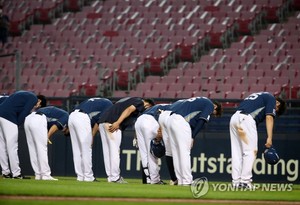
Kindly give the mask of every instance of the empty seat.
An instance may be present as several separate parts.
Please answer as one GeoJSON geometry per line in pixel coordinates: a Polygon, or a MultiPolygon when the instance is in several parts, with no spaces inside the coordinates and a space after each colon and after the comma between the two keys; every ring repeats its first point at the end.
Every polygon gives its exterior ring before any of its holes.
{"type": "Polygon", "coordinates": [[[168,84],[175,83],[177,82],[178,78],[177,76],[173,76],[172,74],[172,76],[168,75],[166,76],[164,76],[161,78],[161,82],[168,83],[168,84]]]}
{"type": "Polygon", "coordinates": [[[193,76],[182,76],[178,77],[177,83],[188,84],[188,83],[192,83],[194,78],[193,76]]]}
{"type": "Polygon", "coordinates": [[[163,90],[167,90],[168,88],[168,83],[160,82],[155,82],[157,83],[153,83],[152,86],[152,90],[163,91],[163,90]]]}
{"type": "MultiPolygon", "coordinates": [[[[118,90],[117,90],[113,92],[113,97],[124,98],[122,97],[127,97],[128,95],[128,91],[118,90]]],[[[132,95],[135,97],[140,97],[138,96],[132,95]]]]}
{"type": "Polygon", "coordinates": [[[250,84],[249,87],[249,91],[250,93],[259,92],[264,92],[265,90],[265,85],[263,84],[250,84]]]}
{"type": "Polygon", "coordinates": [[[171,90],[167,90],[169,91],[163,91],[160,93],[160,97],[163,98],[173,98],[173,99],[177,97],[177,94],[181,92],[182,91],[171,90]]]}
{"type": "Polygon", "coordinates": [[[160,96],[160,91],[158,90],[146,90],[144,93],[144,97],[147,98],[159,98],[160,96]]]}
{"type": "Polygon", "coordinates": [[[182,91],[184,88],[184,84],[180,83],[171,83],[170,85],[169,83],[168,90],[169,91],[182,91]]]}
{"type": "Polygon", "coordinates": [[[225,98],[228,99],[241,99],[242,95],[242,92],[238,91],[230,91],[226,92],[225,98]]]}

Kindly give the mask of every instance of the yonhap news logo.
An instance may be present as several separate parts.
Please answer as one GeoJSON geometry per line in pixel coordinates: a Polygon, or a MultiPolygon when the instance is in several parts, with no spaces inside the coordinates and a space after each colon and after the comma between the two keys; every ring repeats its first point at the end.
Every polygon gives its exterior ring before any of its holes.
{"type": "Polygon", "coordinates": [[[191,191],[192,193],[194,198],[200,198],[200,197],[205,195],[209,190],[209,186],[208,179],[205,177],[200,177],[202,178],[198,178],[193,181],[191,185],[191,191]]]}
{"type": "Polygon", "coordinates": [[[289,192],[293,191],[293,184],[289,183],[260,183],[252,184],[251,188],[247,187],[239,186],[234,186],[230,183],[209,183],[208,179],[206,177],[202,177],[194,180],[191,185],[191,191],[194,198],[199,198],[203,196],[209,192],[209,191],[218,192],[222,192],[243,191],[257,191],[280,192],[289,192]]]}

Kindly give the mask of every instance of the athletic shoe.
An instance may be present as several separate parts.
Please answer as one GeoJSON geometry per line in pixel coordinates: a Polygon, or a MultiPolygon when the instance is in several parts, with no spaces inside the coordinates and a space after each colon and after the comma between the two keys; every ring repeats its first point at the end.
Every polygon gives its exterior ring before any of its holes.
{"type": "Polygon", "coordinates": [[[172,181],[171,179],[169,184],[173,186],[174,185],[178,185],[178,180],[173,181],[173,179],[172,181]]]}
{"type": "Polygon", "coordinates": [[[59,179],[54,178],[51,176],[42,176],[42,180],[47,180],[56,181],[59,179]]]}
{"type": "Polygon", "coordinates": [[[124,177],[120,177],[118,180],[114,181],[111,181],[115,183],[120,183],[124,184],[129,183],[122,178],[124,177]]]}
{"type": "Polygon", "coordinates": [[[36,177],[35,175],[35,180],[41,180],[43,178],[41,176],[37,175],[36,177]]]}
{"type": "Polygon", "coordinates": [[[147,184],[151,184],[151,180],[150,177],[146,177],[146,182],[147,184]]]}
{"type": "Polygon", "coordinates": [[[12,174],[10,173],[8,174],[3,174],[2,177],[5,178],[12,178],[12,174]]]}
{"type": "Polygon", "coordinates": [[[239,183],[238,189],[239,188],[240,189],[251,190],[255,190],[255,187],[250,183],[241,183],[243,182],[239,183]]]}
{"type": "Polygon", "coordinates": [[[153,184],[164,185],[166,184],[166,183],[161,180],[162,181],[160,181],[156,183],[153,184]]]}
{"type": "Polygon", "coordinates": [[[15,179],[30,179],[32,178],[28,177],[22,175],[18,175],[18,176],[12,178],[15,179]]]}
{"type": "Polygon", "coordinates": [[[92,182],[101,182],[95,178],[92,182]]]}

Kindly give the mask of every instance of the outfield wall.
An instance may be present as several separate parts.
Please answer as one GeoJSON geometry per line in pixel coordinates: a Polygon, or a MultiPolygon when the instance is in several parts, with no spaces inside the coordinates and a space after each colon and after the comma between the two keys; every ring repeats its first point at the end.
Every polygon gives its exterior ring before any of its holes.
{"type": "MultiPolygon", "coordinates": [[[[228,182],[231,180],[230,171],[231,173],[230,145],[229,132],[219,133],[213,133],[204,131],[200,135],[196,137],[194,148],[192,150],[192,156],[193,174],[194,178],[205,176],[211,181],[224,181],[228,182]]],[[[259,137],[259,144],[258,157],[255,162],[253,172],[255,173],[253,178],[255,182],[273,182],[300,183],[299,177],[300,141],[299,135],[286,133],[287,134],[275,134],[273,143],[276,147],[281,159],[277,165],[273,166],[267,165],[262,158],[262,148],[265,142],[265,137],[259,137]]],[[[49,163],[51,167],[53,176],[75,176],[73,165],[71,142],[69,137],[66,137],[59,133],[53,136],[52,140],[53,144],[49,146],[49,163]]],[[[141,166],[137,149],[131,145],[134,135],[133,129],[124,132],[121,148],[121,173],[124,178],[141,178],[142,174],[140,168],[141,166]]],[[[33,175],[33,171],[30,164],[28,150],[24,130],[20,128],[19,149],[20,162],[23,174],[29,175],[33,175]]],[[[96,177],[106,177],[104,169],[101,140],[99,135],[97,135],[93,147],[93,168],[96,177]]],[[[164,158],[161,159],[161,175],[163,180],[168,180],[169,178],[164,158]]],[[[265,136],[265,133],[259,133],[259,136],[265,136]]]]}
{"type": "MultiPolygon", "coordinates": [[[[283,116],[275,119],[273,142],[281,158],[280,162],[274,166],[267,165],[262,158],[262,153],[266,135],[265,123],[261,123],[258,127],[259,142],[258,143],[258,156],[255,162],[253,172],[254,173],[253,180],[256,182],[278,182],[295,183],[300,184],[299,175],[300,145],[300,100],[288,100],[288,109],[283,116]]],[[[235,110],[231,108],[224,108],[223,116],[220,118],[211,118],[210,121],[196,138],[191,154],[193,174],[194,178],[206,176],[210,181],[221,181],[230,182],[231,178],[230,174],[231,170],[231,164],[229,130],[229,120],[235,110]]],[[[75,176],[73,164],[71,143],[70,138],[64,136],[59,132],[53,135],[52,140],[53,144],[48,146],[49,156],[49,162],[53,176],[75,176]]],[[[121,173],[124,178],[142,178],[142,173],[140,169],[141,165],[137,149],[131,145],[134,137],[134,132],[131,128],[124,132],[121,147],[121,173]]],[[[24,130],[21,126],[19,138],[19,151],[20,163],[23,174],[29,175],[33,175],[33,171],[31,167],[24,130]]],[[[93,145],[93,168],[96,177],[106,177],[103,160],[102,146],[99,134],[98,134],[93,145]]],[[[65,105],[62,108],[69,111],[73,109],[75,105],[88,98],[75,96],[63,100],[65,105]]],[[[161,165],[161,175],[163,180],[168,180],[169,178],[164,158],[162,158],[161,165]]],[[[173,100],[163,99],[154,99],[158,103],[169,103],[173,100]]],[[[119,99],[110,99],[113,103],[119,99]]],[[[231,102],[237,103],[237,100],[231,102]]]]}

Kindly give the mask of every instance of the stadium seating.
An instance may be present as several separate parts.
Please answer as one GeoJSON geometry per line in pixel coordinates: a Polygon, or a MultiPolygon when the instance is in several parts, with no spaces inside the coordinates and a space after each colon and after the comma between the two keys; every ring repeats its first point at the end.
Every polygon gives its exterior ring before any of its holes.
{"type": "MultiPolygon", "coordinates": [[[[184,1],[180,4],[176,1],[148,1],[113,1],[63,0],[37,2],[33,1],[24,1],[21,6],[14,0],[3,8],[11,19],[11,34],[15,37],[6,51],[11,51],[15,48],[21,49],[23,66],[22,75],[22,84],[24,88],[37,89],[39,93],[49,88],[60,92],[53,92],[53,96],[67,96],[74,87],[79,91],[84,88],[84,93],[91,96],[104,93],[113,94],[113,88],[119,90],[114,95],[123,96],[132,93],[142,96],[163,96],[178,97],[203,95],[213,97],[243,97],[246,92],[269,91],[277,95],[284,93],[286,97],[295,98],[299,97],[299,48],[300,44],[299,31],[299,12],[292,13],[288,10],[294,5],[296,9],[299,1],[273,0],[257,1],[253,0],[227,1],[184,1]],[[192,83],[201,83],[192,89],[192,83]],[[55,81],[57,85],[53,86],[51,81],[55,81]],[[141,87],[144,92],[138,92],[141,87]],[[168,89],[174,89],[167,94],[168,89]],[[179,92],[175,93],[175,87],[179,92]]],[[[13,61],[5,59],[0,65],[3,75],[12,75],[13,61]]],[[[6,93],[14,89],[8,81],[15,82],[9,77],[1,77],[1,87],[6,93]]],[[[52,94],[50,90],[47,95],[52,94]]]]}

